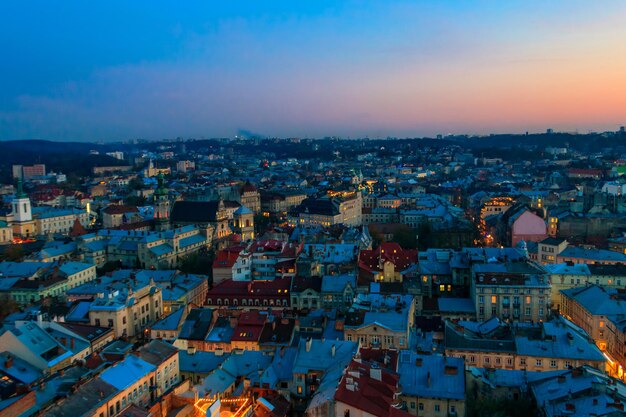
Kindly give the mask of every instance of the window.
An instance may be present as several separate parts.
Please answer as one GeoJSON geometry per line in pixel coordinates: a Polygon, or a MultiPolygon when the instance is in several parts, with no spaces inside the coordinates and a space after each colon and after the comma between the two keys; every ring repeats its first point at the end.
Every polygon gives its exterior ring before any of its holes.
{"type": "Polygon", "coordinates": [[[557,367],[557,363],[556,360],[551,360],[550,362],[550,366],[551,368],[555,368],[557,367]]]}
{"type": "Polygon", "coordinates": [[[525,366],[526,364],[526,359],[524,358],[520,358],[520,365],[525,366]]]}
{"type": "Polygon", "coordinates": [[[571,364],[571,362],[569,361],[565,361],[564,363],[566,368],[569,369],[572,367],[571,364]]]}
{"type": "Polygon", "coordinates": [[[491,303],[493,304],[497,303],[497,297],[496,295],[492,295],[491,298],[491,303]]]}
{"type": "Polygon", "coordinates": [[[531,314],[531,309],[530,307],[526,307],[525,310],[525,314],[526,316],[530,316],[531,314]]]}
{"type": "Polygon", "coordinates": [[[424,411],[424,403],[419,403],[418,407],[419,411],[424,411]]]}
{"type": "Polygon", "coordinates": [[[526,304],[530,304],[531,302],[532,297],[530,296],[526,296],[525,299],[526,304]]]}
{"type": "Polygon", "coordinates": [[[537,359],[536,362],[536,366],[540,366],[538,367],[542,366],[542,361],[541,359],[537,359]]]}
{"type": "Polygon", "coordinates": [[[455,405],[450,405],[450,413],[456,413],[456,409],[455,405]]]}
{"type": "Polygon", "coordinates": [[[113,321],[112,319],[108,319],[108,327],[111,328],[113,327],[113,321]]]}
{"type": "Polygon", "coordinates": [[[297,388],[297,392],[298,394],[302,394],[302,386],[298,386],[297,388]]]}
{"type": "Polygon", "coordinates": [[[95,319],[95,324],[96,326],[100,326],[100,319],[95,319]]]}
{"type": "Polygon", "coordinates": [[[434,411],[436,412],[440,412],[440,406],[439,404],[435,404],[434,407],[434,411]]]}
{"type": "Polygon", "coordinates": [[[484,296],[479,296],[479,303],[484,303],[484,296]]]}

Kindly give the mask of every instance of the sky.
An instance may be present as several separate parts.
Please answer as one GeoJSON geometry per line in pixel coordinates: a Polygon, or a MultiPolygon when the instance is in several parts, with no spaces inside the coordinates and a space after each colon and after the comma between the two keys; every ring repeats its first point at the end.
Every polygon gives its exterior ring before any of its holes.
{"type": "Polygon", "coordinates": [[[140,139],[232,137],[245,131],[271,137],[416,137],[437,135],[540,132],[548,129],[579,132],[617,130],[626,121],[626,3],[621,0],[592,1],[565,0],[447,1],[349,1],[306,0],[208,1],[19,1],[3,3],[0,19],[0,140],[32,139],[96,141],[140,139]]]}

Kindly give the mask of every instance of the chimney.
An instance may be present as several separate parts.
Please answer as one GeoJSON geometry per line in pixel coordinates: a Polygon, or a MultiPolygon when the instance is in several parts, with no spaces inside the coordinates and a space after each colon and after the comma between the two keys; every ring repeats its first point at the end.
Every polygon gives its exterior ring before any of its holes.
{"type": "Polygon", "coordinates": [[[575,405],[572,403],[566,403],[566,405],[565,406],[567,411],[575,411],[575,405]]]}
{"type": "Polygon", "coordinates": [[[423,359],[421,357],[417,357],[415,360],[415,364],[417,367],[421,367],[422,365],[423,359]]]}
{"type": "Polygon", "coordinates": [[[455,366],[446,365],[444,369],[445,376],[446,375],[457,375],[458,373],[458,368],[455,366]]]}
{"type": "Polygon", "coordinates": [[[594,406],[598,405],[598,399],[596,398],[594,398],[592,402],[592,403],[594,406]]]}
{"type": "Polygon", "coordinates": [[[70,340],[70,350],[73,350],[75,347],[75,340],[76,339],[72,338],[70,340]]]}
{"type": "Polygon", "coordinates": [[[306,342],[306,352],[309,352],[311,348],[312,344],[312,338],[309,337],[306,342]]]}
{"type": "Polygon", "coordinates": [[[4,363],[4,367],[7,369],[11,368],[13,365],[14,360],[12,355],[8,354],[6,359],[4,363]]]}
{"type": "Polygon", "coordinates": [[[336,352],[336,347],[334,343],[331,347],[331,355],[334,359],[336,352]]]}

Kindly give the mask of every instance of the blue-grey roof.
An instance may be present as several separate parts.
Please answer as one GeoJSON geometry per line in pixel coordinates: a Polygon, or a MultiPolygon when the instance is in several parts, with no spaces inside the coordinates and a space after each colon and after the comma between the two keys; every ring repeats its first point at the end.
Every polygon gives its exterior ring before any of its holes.
{"type": "Polygon", "coordinates": [[[626,263],[626,254],[618,252],[602,249],[591,249],[569,246],[559,254],[560,257],[575,258],[591,259],[600,261],[604,261],[626,263]]]}
{"type": "Polygon", "coordinates": [[[37,218],[41,219],[66,216],[83,214],[87,212],[85,210],[72,208],[68,209],[48,207],[40,206],[42,207],[33,207],[32,212],[33,218],[37,218]]]}
{"type": "Polygon", "coordinates": [[[344,341],[320,340],[314,339],[307,341],[301,339],[298,348],[298,352],[294,364],[293,373],[305,374],[313,370],[325,371],[337,363],[343,363],[345,367],[352,359],[357,350],[358,345],[354,342],[344,341]],[[332,346],[335,346],[335,353],[334,358],[332,355],[332,346]],[[311,343],[309,351],[306,350],[307,343],[311,343]]]}
{"type": "Polygon", "coordinates": [[[626,303],[614,298],[618,293],[617,289],[595,285],[592,285],[561,290],[561,293],[578,303],[590,313],[594,315],[603,315],[607,316],[618,315],[626,315],[626,303]]]}
{"type": "Polygon", "coordinates": [[[261,383],[265,383],[269,384],[270,388],[275,389],[280,381],[291,381],[293,377],[293,366],[298,350],[293,347],[283,349],[278,350],[275,354],[271,364],[261,376],[261,383]]]}
{"type": "MultiPolygon", "coordinates": [[[[221,364],[220,368],[216,370],[205,378],[202,388],[205,394],[210,395],[221,393],[237,381],[239,377],[249,379],[251,384],[260,383],[260,376],[270,364],[272,360],[272,356],[260,351],[244,351],[230,354],[227,359],[221,364]]],[[[243,388],[242,382],[236,391],[236,393],[243,388]]]]}
{"type": "Polygon", "coordinates": [[[561,275],[582,275],[589,276],[590,272],[589,268],[587,264],[577,264],[569,265],[566,263],[547,265],[545,267],[550,274],[561,275]]]}
{"type": "Polygon", "coordinates": [[[100,378],[111,385],[120,390],[123,390],[134,384],[140,379],[152,372],[156,370],[155,366],[134,355],[128,355],[121,361],[101,373],[100,378]]]}
{"type": "Polygon", "coordinates": [[[514,338],[518,355],[564,359],[572,359],[603,362],[606,360],[602,353],[595,344],[585,332],[564,318],[562,318],[549,322],[543,323],[543,331],[546,339],[536,339],[518,335],[514,338]]]}
{"type": "Polygon", "coordinates": [[[343,292],[346,286],[347,285],[351,285],[353,289],[356,288],[356,276],[352,274],[344,274],[340,275],[326,275],[322,277],[321,291],[327,293],[332,293],[343,292]]]}
{"type": "Polygon", "coordinates": [[[241,205],[234,213],[236,215],[244,215],[253,214],[253,213],[250,209],[245,206],[241,205]]]}
{"type": "Polygon", "coordinates": [[[0,372],[7,375],[16,380],[24,384],[29,385],[43,377],[43,375],[41,371],[27,362],[6,351],[0,353],[0,372]],[[6,362],[9,357],[13,358],[13,366],[6,368],[6,362]]]}
{"type": "Polygon", "coordinates": [[[438,305],[439,311],[443,312],[456,313],[475,313],[475,305],[473,300],[469,298],[458,298],[440,297],[438,300],[438,305]]]}
{"type": "Polygon", "coordinates": [[[60,270],[68,275],[72,275],[86,270],[95,266],[91,263],[77,262],[69,261],[71,262],[64,262],[59,268],[60,270]]]}
{"type": "Polygon", "coordinates": [[[184,248],[195,244],[202,243],[206,241],[206,239],[203,235],[199,234],[196,234],[191,236],[180,239],[179,244],[180,248],[184,248]]]}
{"type": "Polygon", "coordinates": [[[181,320],[185,310],[185,308],[180,308],[173,312],[162,319],[158,321],[153,325],[151,327],[152,330],[176,330],[181,323],[181,320]]]}
{"type": "Polygon", "coordinates": [[[73,322],[88,321],[88,315],[91,305],[91,301],[81,301],[75,305],[69,313],[65,317],[67,321],[73,322]]]}
{"type": "Polygon", "coordinates": [[[30,277],[34,275],[39,269],[51,267],[54,264],[51,262],[15,262],[5,261],[0,263],[0,277],[5,278],[19,278],[30,277]]]}
{"type": "Polygon", "coordinates": [[[400,376],[399,382],[402,387],[403,394],[423,398],[431,398],[454,399],[460,400],[465,398],[465,387],[464,360],[461,358],[447,357],[438,355],[423,355],[408,351],[401,351],[398,366],[398,372],[400,376]],[[446,372],[446,367],[456,370],[454,372],[446,372]],[[421,365],[417,364],[421,358],[421,365]],[[427,379],[430,374],[430,383],[427,379]]]}
{"type": "Polygon", "coordinates": [[[162,256],[167,254],[173,252],[173,248],[168,244],[166,243],[162,243],[162,244],[151,247],[148,249],[157,256],[162,256]]]}
{"type": "MultiPolygon", "coordinates": [[[[10,330],[21,343],[35,356],[43,358],[47,356],[46,362],[49,368],[71,357],[73,353],[63,347],[47,332],[33,322],[27,322],[14,329],[10,330]],[[50,352],[56,352],[51,355],[50,352]]],[[[14,353],[19,356],[19,352],[12,352],[14,353]]]]}
{"type": "Polygon", "coordinates": [[[214,352],[198,351],[192,354],[190,354],[184,350],[179,350],[179,364],[180,372],[209,373],[214,371],[230,356],[227,354],[218,355],[214,352]]]}

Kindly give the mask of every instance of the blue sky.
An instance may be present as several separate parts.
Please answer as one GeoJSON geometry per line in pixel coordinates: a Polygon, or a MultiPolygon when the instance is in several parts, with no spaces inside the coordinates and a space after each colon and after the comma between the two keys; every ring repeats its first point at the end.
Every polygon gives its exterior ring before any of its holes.
{"type": "Polygon", "coordinates": [[[0,15],[0,44],[5,58],[0,66],[0,139],[115,140],[146,138],[234,136],[241,129],[272,136],[418,136],[442,133],[472,133],[542,131],[549,127],[562,130],[614,130],[626,121],[626,49],[625,6],[624,2],[542,1],[315,1],[146,2],[20,1],[3,5],[0,15]]]}

